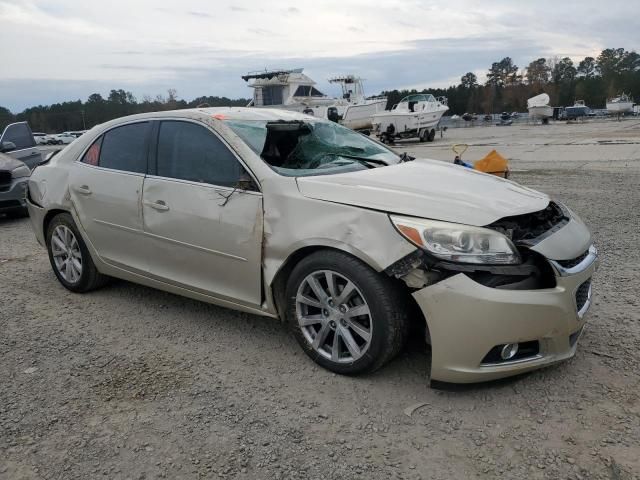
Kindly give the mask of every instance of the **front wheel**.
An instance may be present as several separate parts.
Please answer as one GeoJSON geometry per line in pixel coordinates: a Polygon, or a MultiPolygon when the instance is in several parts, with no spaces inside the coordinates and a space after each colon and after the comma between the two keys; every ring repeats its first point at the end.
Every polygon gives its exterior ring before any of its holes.
{"type": "Polygon", "coordinates": [[[62,213],[53,218],[47,229],[46,236],[46,243],[50,261],[53,270],[60,283],[66,288],[74,292],[81,293],[89,291],[104,285],[109,278],[99,273],[92,260],[88,250],[70,214],[62,213]]]}
{"type": "Polygon", "coordinates": [[[293,269],[287,284],[287,322],[298,342],[309,356],[317,363],[334,372],[342,374],[355,374],[375,371],[394,357],[401,349],[406,339],[408,322],[402,292],[392,280],[377,272],[359,260],[342,252],[326,250],[314,253],[304,259],[293,269]]]}

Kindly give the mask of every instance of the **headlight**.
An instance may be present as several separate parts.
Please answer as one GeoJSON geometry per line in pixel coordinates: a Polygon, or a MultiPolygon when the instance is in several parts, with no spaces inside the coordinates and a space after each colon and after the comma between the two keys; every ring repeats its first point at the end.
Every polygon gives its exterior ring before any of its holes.
{"type": "Polygon", "coordinates": [[[496,231],[489,229],[445,222],[419,219],[390,215],[391,220],[399,232],[409,241],[428,252],[435,257],[446,261],[477,264],[517,264],[522,262],[520,256],[514,245],[507,237],[496,231]]]}
{"type": "Polygon", "coordinates": [[[13,170],[12,171],[12,178],[17,178],[26,177],[30,176],[31,172],[29,168],[25,165],[22,165],[13,170]]]}

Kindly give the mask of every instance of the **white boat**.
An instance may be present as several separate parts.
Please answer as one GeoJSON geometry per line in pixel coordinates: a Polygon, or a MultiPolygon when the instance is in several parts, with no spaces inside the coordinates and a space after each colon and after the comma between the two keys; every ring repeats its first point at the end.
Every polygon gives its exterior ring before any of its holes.
{"type": "Polygon", "coordinates": [[[316,82],[304,74],[302,68],[291,70],[276,70],[260,72],[252,72],[242,77],[253,90],[253,97],[247,107],[259,107],[279,108],[301,112],[310,108],[314,110],[321,107],[325,109],[336,101],[315,88],[316,82]]]}
{"type": "Polygon", "coordinates": [[[327,118],[338,122],[352,129],[369,129],[374,114],[385,109],[387,101],[386,97],[365,97],[362,79],[354,75],[348,75],[332,78],[328,82],[341,85],[342,97],[338,98],[329,97],[316,88],[316,82],[303,73],[303,68],[291,70],[276,70],[250,73],[242,77],[254,91],[253,98],[247,106],[261,108],[265,107],[292,110],[322,118],[327,118]]]}
{"type": "Polygon", "coordinates": [[[620,96],[607,100],[606,105],[606,109],[610,112],[616,114],[620,114],[632,111],[634,104],[633,99],[629,96],[623,93],[620,96]]]}
{"type": "Polygon", "coordinates": [[[342,98],[337,100],[335,104],[329,107],[327,115],[330,119],[337,112],[340,123],[352,129],[357,130],[370,129],[372,126],[372,120],[374,115],[379,112],[383,112],[386,108],[387,98],[383,96],[371,97],[365,97],[362,78],[352,75],[345,75],[329,79],[329,83],[341,85],[342,93],[342,98]]]}
{"type": "Polygon", "coordinates": [[[541,94],[528,99],[527,104],[528,108],[529,116],[534,119],[544,119],[549,118],[553,116],[553,107],[549,106],[550,96],[545,93],[541,94]]]}
{"type": "Polygon", "coordinates": [[[446,97],[435,98],[432,94],[413,94],[404,98],[390,110],[378,113],[373,116],[373,130],[383,142],[392,142],[396,138],[405,138],[418,137],[421,142],[432,141],[435,137],[435,128],[443,115],[448,109],[446,97]]]}

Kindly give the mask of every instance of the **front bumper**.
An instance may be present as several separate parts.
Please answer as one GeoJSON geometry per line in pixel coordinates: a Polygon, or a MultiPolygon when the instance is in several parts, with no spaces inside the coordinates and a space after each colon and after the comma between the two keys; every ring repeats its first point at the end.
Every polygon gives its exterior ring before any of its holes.
{"type": "Polygon", "coordinates": [[[430,335],[432,352],[431,380],[456,383],[471,383],[501,378],[536,369],[572,357],[575,353],[578,339],[585,323],[585,315],[591,303],[591,286],[587,284],[588,292],[586,299],[581,297],[579,307],[576,298],[579,287],[591,279],[598,265],[597,250],[592,245],[587,256],[572,268],[563,268],[559,262],[550,261],[556,275],[556,287],[536,290],[508,290],[485,287],[462,273],[412,293],[415,299],[422,310],[426,319],[430,335]],[[489,351],[497,345],[539,341],[539,351],[536,355],[518,360],[487,364],[481,363],[489,351]]]}
{"type": "Polygon", "coordinates": [[[4,213],[23,210],[27,207],[26,200],[26,194],[28,181],[28,177],[23,177],[12,180],[10,184],[0,187],[0,213],[4,213]]]}

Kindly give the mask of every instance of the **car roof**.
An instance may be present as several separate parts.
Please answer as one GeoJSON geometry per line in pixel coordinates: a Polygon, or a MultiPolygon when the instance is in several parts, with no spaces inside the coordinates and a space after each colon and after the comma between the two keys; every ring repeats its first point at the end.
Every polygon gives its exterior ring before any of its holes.
{"type": "Polygon", "coordinates": [[[222,120],[268,121],[287,120],[307,120],[317,118],[309,115],[293,111],[280,109],[241,107],[210,107],[206,108],[201,108],[196,110],[222,120]]]}
{"type": "Polygon", "coordinates": [[[177,118],[196,118],[204,116],[219,120],[269,121],[286,120],[284,121],[305,120],[325,120],[320,118],[293,111],[279,109],[263,108],[237,107],[208,107],[204,108],[200,108],[176,110],[151,112],[122,117],[109,121],[105,125],[113,125],[138,120],[150,120],[156,118],[170,117],[177,118]]]}

